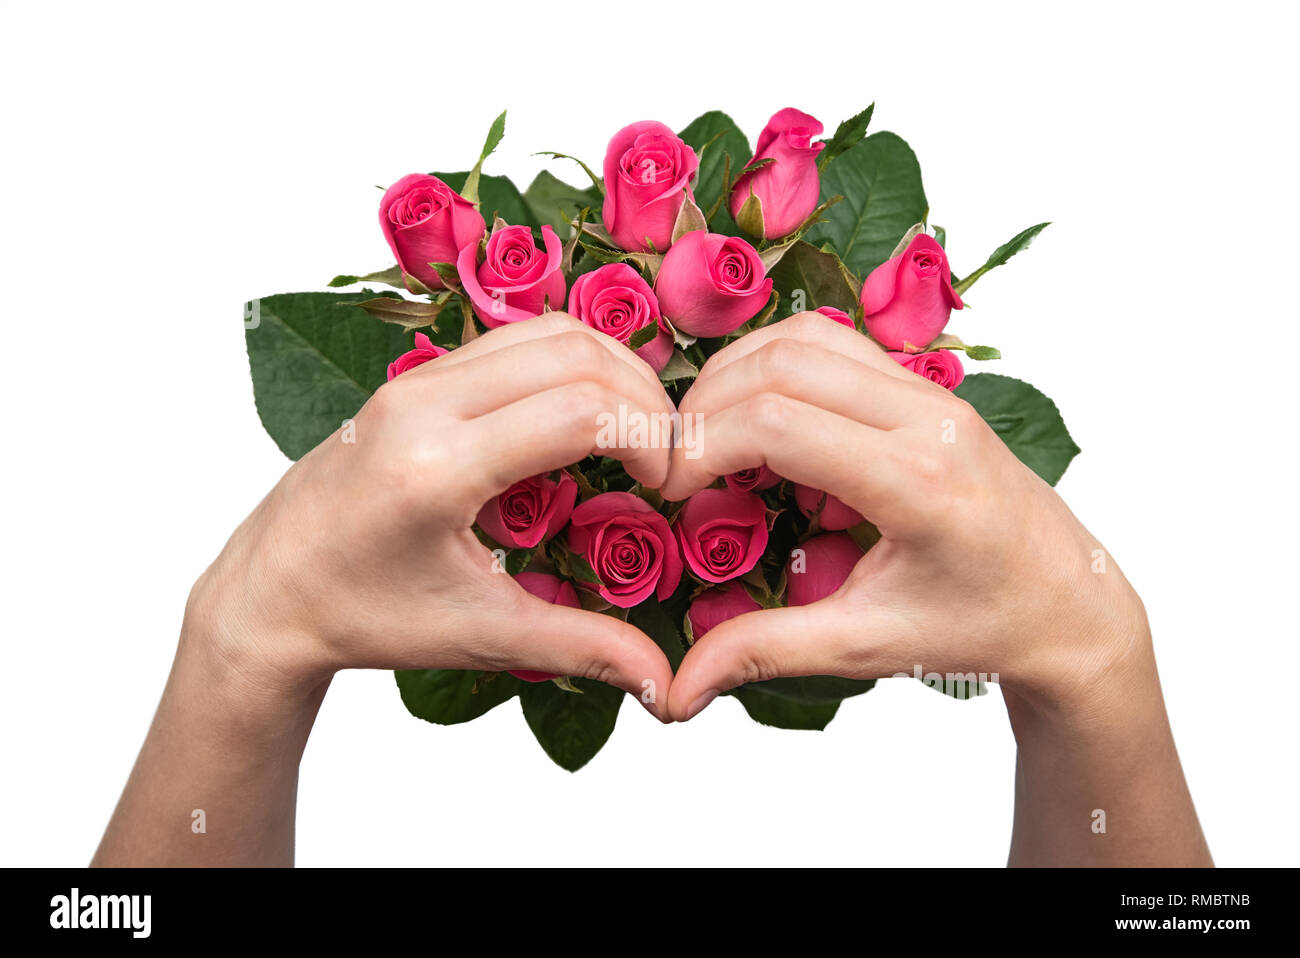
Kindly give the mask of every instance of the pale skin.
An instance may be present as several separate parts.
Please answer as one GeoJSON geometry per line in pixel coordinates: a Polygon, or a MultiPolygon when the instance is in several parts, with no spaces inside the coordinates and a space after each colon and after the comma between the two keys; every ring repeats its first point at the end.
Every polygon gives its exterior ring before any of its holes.
{"type": "Polygon", "coordinates": [[[875,522],[883,535],[836,594],[810,606],[755,612],[718,625],[687,654],[676,676],[654,641],[615,617],[545,604],[498,571],[470,529],[481,504],[519,479],[565,466],[597,450],[597,415],[620,407],[650,415],[673,410],[654,373],[622,345],[559,313],[494,331],[381,387],[355,418],[356,443],[334,436],[295,464],[240,528],[191,592],[173,669],[148,736],[92,865],[292,865],[298,763],[332,674],[343,668],[531,669],[592,678],[624,688],[661,721],[687,721],[726,688],[776,676],[829,674],[868,679],[913,671],[998,673],[1018,746],[1011,865],[1210,865],[1211,861],[1173,744],[1142,604],[1112,559],[1094,572],[1097,543],[1052,490],[1019,462],[967,404],[901,367],[865,338],[815,313],[803,313],[738,340],[709,360],[680,409],[701,415],[695,459],[661,441],[652,448],[610,450],[635,479],[673,499],[685,498],[726,473],[759,465],[834,495],[875,522]],[[200,807],[223,827],[193,841],[190,810],[200,807]],[[1106,811],[1106,834],[1093,832],[1094,809],[1106,811]],[[642,701],[647,678],[659,692],[654,702],[642,701]]]}

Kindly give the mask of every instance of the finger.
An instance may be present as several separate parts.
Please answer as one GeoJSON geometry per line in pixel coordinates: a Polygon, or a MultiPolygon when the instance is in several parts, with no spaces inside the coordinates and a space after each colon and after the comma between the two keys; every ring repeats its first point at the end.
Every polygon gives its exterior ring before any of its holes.
{"type": "Polygon", "coordinates": [[[874,635],[861,607],[833,597],[805,606],[761,610],[741,615],[713,627],[691,647],[678,669],[668,695],[668,713],[673,721],[686,721],[698,714],[720,693],[741,685],[780,677],[831,675],[861,679],[889,676],[903,670],[885,650],[889,643],[874,635]]]}
{"type": "Polygon", "coordinates": [[[673,678],[671,666],[660,647],[640,630],[613,616],[552,604],[523,592],[520,607],[497,620],[508,668],[532,670],[599,681],[623,689],[636,697],[640,704],[662,721],[668,721],[667,700],[673,678]]]}
{"type": "Polygon", "coordinates": [[[472,420],[474,432],[469,459],[477,466],[478,479],[470,493],[478,497],[474,508],[519,480],[577,462],[593,453],[621,460],[628,475],[649,488],[659,488],[668,474],[668,453],[672,443],[672,418],[659,408],[651,412],[620,393],[594,382],[584,381],[553,388],[502,407],[472,420]]]}
{"type": "Polygon", "coordinates": [[[892,429],[919,418],[933,405],[931,393],[921,387],[921,377],[899,378],[822,346],[793,338],[778,337],[694,383],[681,405],[681,413],[708,416],[763,392],[775,392],[877,428],[892,429]]]}
{"type": "Polygon", "coordinates": [[[706,378],[777,339],[786,338],[819,345],[865,364],[893,377],[906,379],[911,373],[888,356],[885,351],[866,336],[816,312],[804,312],[751,332],[733,342],[710,358],[701,371],[699,379],[706,378]]]}
{"type": "Polygon", "coordinates": [[[717,476],[764,465],[782,477],[829,492],[869,518],[898,503],[900,492],[907,490],[907,473],[896,460],[897,436],[779,393],[762,393],[708,416],[683,417],[682,441],[672,452],[668,481],[660,489],[666,499],[681,500],[708,486],[717,476]]]}
{"type": "Polygon", "coordinates": [[[479,355],[474,359],[440,367],[424,381],[440,390],[441,404],[451,412],[464,418],[473,418],[531,395],[569,383],[586,380],[622,392],[645,409],[671,413],[674,408],[657,377],[644,378],[600,340],[605,340],[636,360],[630,350],[608,337],[591,331],[584,326],[582,331],[571,329],[567,331],[514,343],[479,355]]]}
{"type": "Polygon", "coordinates": [[[570,333],[586,336],[603,348],[614,358],[624,364],[635,374],[649,383],[662,386],[654,370],[623,343],[595,330],[565,312],[550,312],[526,321],[508,324],[489,331],[430,363],[426,363],[409,375],[413,375],[423,369],[442,369],[481,358],[492,352],[523,343],[570,333]]]}

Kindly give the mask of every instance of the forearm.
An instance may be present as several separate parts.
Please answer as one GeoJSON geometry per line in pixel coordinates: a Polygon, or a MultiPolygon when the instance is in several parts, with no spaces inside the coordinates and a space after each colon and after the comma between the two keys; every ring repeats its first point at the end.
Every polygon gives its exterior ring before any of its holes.
{"type": "Polygon", "coordinates": [[[1179,761],[1160,688],[1149,637],[1144,623],[1127,656],[1085,689],[1072,688],[1068,695],[1018,693],[1013,687],[1003,689],[1017,745],[1015,814],[1009,864],[1015,866],[1075,865],[1094,866],[1211,866],[1212,862],[1179,761]]]}
{"type": "Polygon", "coordinates": [[[219,626],[211,617],[189,612],[173,667],[146,740],[92,863],[97,866],[292,865],[298,766],[314,719],[329,682],[327,678],[296,684],[268,681],[232,657],[214,632],[219,626]]]}

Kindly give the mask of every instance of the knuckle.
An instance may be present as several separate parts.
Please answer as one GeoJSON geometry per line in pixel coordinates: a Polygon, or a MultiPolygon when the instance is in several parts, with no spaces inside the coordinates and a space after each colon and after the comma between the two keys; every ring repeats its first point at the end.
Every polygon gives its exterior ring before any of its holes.
{"type": "Polygon", "coordinates": [[[772,387],[779,388],[788,385],[799,376],[800,370],[805,367],[806,351],[801,343],[787,338],[777,338],[764,345],[754,354],[761,378],[772,387]]]}
{"type": "Polygon", "coordinates": [[[618,670],[607,661],[597,660],[588,663],[581,674],[587,679],[609,685],[617,685],[618,670]]]}
{"type": "Polygon", "coordinates": [[[767,435],[782,435],[789,429],[792,411],[790,401],[783,395],[773,392],[764,392],[756,395],[749,401],[748,419],[759,433],[767,435]]]}
{"type": "Polygon", "coordinates": [[[793,332],[809,334],[830,326],[839,325],[824,315],[811,311],[805,311],[794,315],[785,321],[790,327],[793,332]]]}
{"type": "Polygon", "coordinates": [[[568,415],[573,422],[587,422],[593,420],[599,413],[613,410],[612,394],[600,383],[589,380],[584,380],[569,385],[564,391],[562,411],[568,415]]]}
{"type": "Polygon", "coordinates": [[[608,351],[586,332],[579,330],[569,330],[557,336],[556,346],[566,365],[579,377],[588,378],[601,375],[607,368],[611,358],[608,351]]]}

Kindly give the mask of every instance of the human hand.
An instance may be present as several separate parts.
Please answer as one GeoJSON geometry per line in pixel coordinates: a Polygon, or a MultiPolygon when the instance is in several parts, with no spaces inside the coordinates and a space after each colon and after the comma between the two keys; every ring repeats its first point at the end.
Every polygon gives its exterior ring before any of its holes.
{"type": "MultiPolygon", "coordinates": [[[[216,639],[221,655],[262,685],[316,685],[341,668],[526,669],[595,679],[640,694],[647,679],[660,691],[670,686],[672,671],[662,651],[645,634],[614,617],[550,604],[523,591],[470,531],[481,505],[514,482],[577,462],[597,448],[597,414],[623,407],[666,425],[673,408],[651,368],[623,345],[562,313],[554,313],[492,331],[444,356],[403,373],[377,391],[353,420],[352,442],[337,433],[301,459],[248,518],[193,592],[185,632],[216,639]]],[[[600,450],[622,459],[630,475],[650,487],[658,487],[668,474],[668,434],[642,448],[600,450]]],[[[642,701],[656,716],[663,706],[642,701]]]]}
{"type": "Polygon", "coordinates": [[[752,612],[715,626],[686,655],[670,692],[669,711],[679,721],[695,716],[721,690],[780,676],[826,674],[865,679],[924,671],[995,674],[1005,689],[1032,702],[1080,701],[1103,682],[1119,688],[1122,668],[1135,649],[1150,648],[1142,604],[1115,565],[1102,555],[1104,574],[1094,572],[1100,546],[1048,485],[1020,462],[968,403],[899,365],[868,339],[816,313],[804,313],[744,336],[711,358],[680,405],[682,416],[697,416],[697,459],[674,450],[665,498],[684,499],[722,475],[764,464],[785,478],[825,491],[871,520],[882,535],[836,593],[810,605],[752,612]]]}

